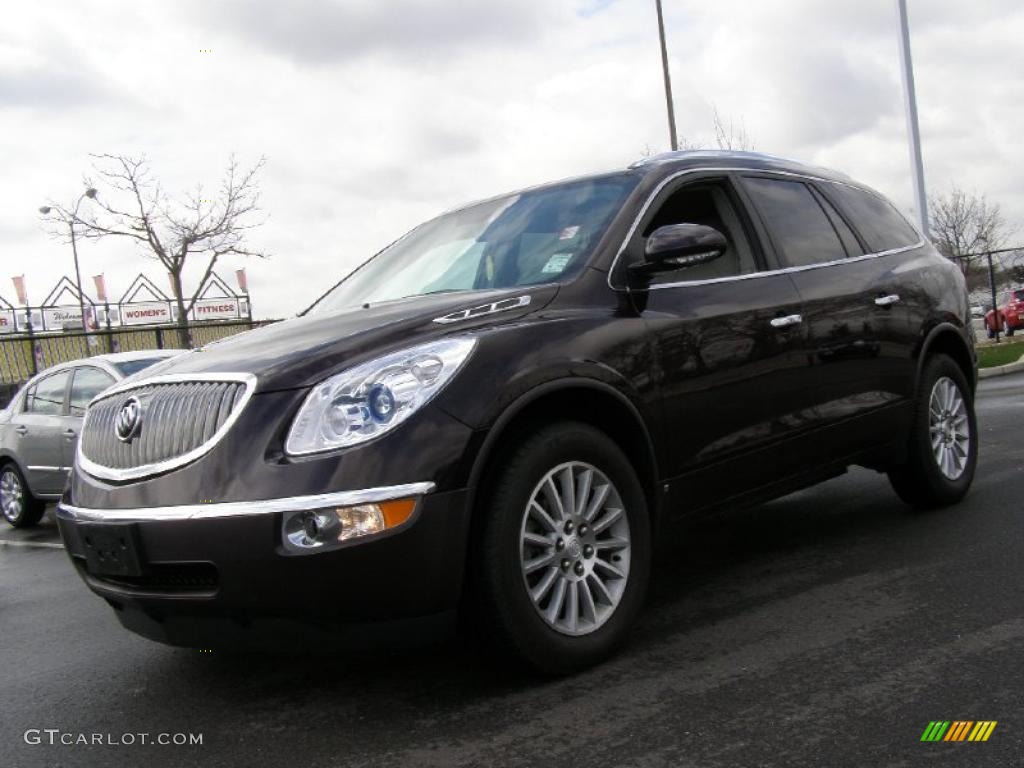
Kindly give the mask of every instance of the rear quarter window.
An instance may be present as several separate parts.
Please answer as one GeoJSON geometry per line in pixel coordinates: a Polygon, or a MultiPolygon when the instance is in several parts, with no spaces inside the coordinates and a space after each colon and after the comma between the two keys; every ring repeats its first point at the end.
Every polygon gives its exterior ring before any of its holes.
{"type": "Polygon", "coordinates": [[[830,183],[827,190],[838,204],[866,244],[868,251],[874,253],[902,248],[917,244],[921,239],[918,233],[889,201],[869,191],[839,183],[830,183]]]}

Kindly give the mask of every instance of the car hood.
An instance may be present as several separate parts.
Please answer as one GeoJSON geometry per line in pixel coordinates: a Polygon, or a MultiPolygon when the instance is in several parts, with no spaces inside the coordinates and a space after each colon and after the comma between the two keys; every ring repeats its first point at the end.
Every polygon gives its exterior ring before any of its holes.
{"type": "Polygon", "coordinates": [[[254,374],[257,378],[257,391],[269,391],[309,386],[328,376],[362,360],[390,350],[443,336],[514,321],[545,306],[557,295],[558,286],[548,285],[535,288],[434,294],[386,302],[366,307],[294,318],[220,340],[155,366],[133,377],[133,381],[143,381],[153,376],[229,372],[254,374]],[[529,302],[521,306],[440,323],[436,319],[503,300],[529,296],[529,302]]]}

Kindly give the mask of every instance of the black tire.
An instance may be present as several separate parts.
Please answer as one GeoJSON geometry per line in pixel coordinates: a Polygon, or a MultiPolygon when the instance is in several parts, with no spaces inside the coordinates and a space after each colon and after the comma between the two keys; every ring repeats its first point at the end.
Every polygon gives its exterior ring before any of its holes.
{"type": "MultiPolygon", "coordinates": [[[[488,646],[502,655],[515,657],[536,671],[548,674],[565,674],[584,669],[610,656],[624,641],[642,606],[649,578],[651,555],[649,518],[643,489],[627,456],[603,433],[583,423],[563,422],[540,429],[504,455],[476,512],[480,521],[472,543],[469,592],[473,605],[475,622],[488,646]],[[573,636],[560,632],[544,621],[529,594],[520,557],[520,542],[527,506],[542,479],[552,470],[571,462],[585,463],[606,476],[620,497],[629,535],[628,573],[617,604],[596,628],[585,634],[573,636]]],[[[584,585],[576,585],[577,604],[581,604],[584,585]]],[[[571,548],[582,559],[578,545],[571,548]]],[[[589,560],[589,567],[596,568],[596,560],[589,560]]],[[[568,617],[568,605],[561,611],[568,617]]]]}
{"type": "Polygon", "coordinates": [[[906,463],[889,471],[889,477],[894,490],[904,502],[918,509],[933,509],[953,504],[961,500],[970,488],[975,471],[978,451],[978,432],[972,391],[961,368],[949,356],[938,354],[926,361],[922,371],[911,426],[906,463]],[[931,444],[930,402],[933,390],[941,379],[952,380],[962,399],[966,410],[969,441],[962,473],[952,480],[941,470],[931,444]]]}
{"type": "Polygon", "coordinates": [[[21,499],[18,511],[10,512],[6,505],[0,505],[0,512],[8,523],[15,528],[28,528],[36,525],[42,519],[45,509],[45,503],[32,495],[24,478],[17,466],[12,461],[0,466],[0,488],[12,486],[4,484],[12,483],[20,492],[21,499]]]}
{"type": "Polygon", "coordinates": [[[1013,327],[1011,327],[1007,321],[1004,321],[1004,335],[1007,337],[1012,337],[1015,331],[1013,327]]]}

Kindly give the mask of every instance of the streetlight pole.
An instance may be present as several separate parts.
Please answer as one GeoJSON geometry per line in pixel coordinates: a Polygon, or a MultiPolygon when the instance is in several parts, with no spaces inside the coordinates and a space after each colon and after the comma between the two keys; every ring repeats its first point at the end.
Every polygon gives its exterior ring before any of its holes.
{"type": "MultiPolygon", "coordinates": [[[[76,288],[78,295],[83,332],[88,333],[86,322],[83,291],[82,287],[74,224],[78,219],[78,213],[80,205],[85,198],[95,199],[97,192],[96,188],[88,187],[78,199],[68,223],[73,254],[76,282],[76,288]]],[[[50,206],[43,206],[38,209],[43,215],[47,215],[52,210],[50,206]]]]}
{"type": "Polygon", "coordinates": [[[906,116],[915,203],[920,228],[925,237],[929,237],[929,224],[921,150],[915,85],[911,54],[908,18],[906,0],[896,0],[899,23],[901,70],[904,89],[906,116]]]}
{"type": "Polygon", "coordinates": [[[673,151],[678,151],[678,143],[674,111],[671,83],[668,60],[666,40],[661,0],[655,0],[656,4],[664,83],[671,147],[673,151]]]}

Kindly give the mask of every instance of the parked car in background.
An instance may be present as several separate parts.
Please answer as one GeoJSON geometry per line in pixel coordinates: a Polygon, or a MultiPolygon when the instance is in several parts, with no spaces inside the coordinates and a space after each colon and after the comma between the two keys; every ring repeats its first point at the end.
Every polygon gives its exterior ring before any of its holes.
{"type": "Polygon", "coordinates": [[[137,633],[171,644],[218,648],[307,625],[363,637],[450,626],[460,610],[491,644],[546,672],[563,673],[594,663],[620,645],[641,610],[656,538],[666,536],[672,520],[777,497],[862,465],[887,473],[898,496],[918,508],[938,507],[959,501],[971,486],[979,444],[973,405],[977,365],[964,276],[881,195],[839,173],[753,153],[684,152],[657,156],[618,171],[526,189],[454,210],[416,228],[336,285],[301,317],[227,339],[99,395],[88,412],[71,479],[56,515],[67,552],[84,582],[113,607],[120,622],[137,633]]]}
{"type": "Polygon", "coordinates": [[[1000,331],[1010,338],[1018,330],[1024,329],[1024,288],[1018,288],[1008,291],[1002,295],[997,311],[993,309],[986,313],[985,324],[990,338],[995,336],[996,329],[1000,331]]]}
{"type": "Polygon", "coordinates": [[[59,498],[72,466],[83,417],[88,403],[105,389],[157,363],[179,354],[179,350],[144,350],[95,356],[53,366],[29,380],[0,413],[0,509],[5,520],[14,527],[28,527],[37,524],[44,512],[45,503],[59,498]]]}

